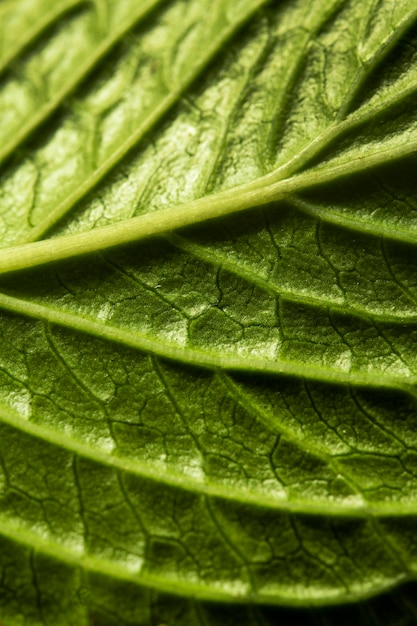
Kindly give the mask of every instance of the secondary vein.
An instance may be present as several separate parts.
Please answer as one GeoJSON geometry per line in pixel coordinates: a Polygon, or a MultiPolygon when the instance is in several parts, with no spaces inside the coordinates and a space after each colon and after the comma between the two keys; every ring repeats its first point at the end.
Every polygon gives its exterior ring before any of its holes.
{"type": "Polygon", "coordinates": [[[88,59],[68,81],[58,93],[50,100],[32,117],[21,128],[15,135],[0,151],[0,164],[8,159],[15,150],[41,125],[45,122],[48,118],[74,90],[97,64],[126,33],[130,30],[154,8],[162,1],[160,0],[148,0],[139,4],[139,8],[118,28],[100,43],[88,59]]]}
{"type": "Polygon", "coordinates": [[[271,359],[246,355],[218,353],[201,350],[194,346],[169,344],[152,336],[148,336],[131,330],[96,321],[83,315],[58,309],[42,304],[10,296],[3,293],[0,297],[0,309],[48,322],[107,340],[168,359],[202,368],[242,371],[252,371],[301,377],[310,380],[324,381],[330,383],[365,386],[383,389],[396,389],[415,398],[417,393],[414,387],[417,381],[417,376],[410,376],[406,382],[402,378],[379,373],[360,371],[337,370],[326,367],[315,366],[305,363],[280,359],[271,359]]]}
{"type": "MultiPolygon", "coordinates": [[[[7,519],[1,519],[0,524],[0,537],[8,538],[16,544],[30,548],[44,555],[50,560],[66,563],[71,566],[92,574],[144,587],[154,591],[187,597],[191,594],[194,599],[241,604],[244,596],[227,588],[227,580],[222,587],[205,583],[199,581],[176,578],[154,573],[146,569],[133,571],[126,565],[122,563],[116,563],[106,558],[79,552],[51,537],[43,537],[22,525],[18,527],[7,519]]],[[[309,599],[310,605],[315,606],[325,605],[330,601],[335,604],[361,600],[369,596],[388,590],[402,582],[412,579],[410,575],[394,575],[373,586],[371,590],[364,588],[356,589],[347,593],[338,591],[333,594],[321,595],[309,599]]],[[[266,593],[259,593],[251,595],[250,600],[252,604],[260,604],[294,606],[305,607],[305,598],[290,594],[284,586],[281,593],[275,591],[273,595],[266,593]]]]}
{"type": "MultiPolygon", "coordinates": [[[[142,139],[167,113],[174,106],[189,87],[201,74],[218,52],[255,12],[267,2],[267,0],[256,0],[249,10],[236,17],[232,25],[225,29],[213,42],[195,63],[191,72],[185,75],[181,83],[166,95],[157,107],[152,109],[145,121],[135,130],[130,137],[81,184],[43,220],[32,229],[26,241],[33,242],[41,238],[67,214],[75,205],[80,200],[98,184],[142,139]]],[[[161,0],[152,0],[149,4],[149,9],[156,4],[161,0]]],[[[98,60],[94,58],[94,64],[98,60]]],[[[135,23],[140,19],[136,18],[135,23]]],[[[0,162],[2,157],[0,152],[0,162]]]]}
{"type": "Polygon", "coordinates": [[[17,38],[16,44],[12,47],[8,49],[4,56],[0,60],[0,75],[4,72],[11,63],[33,42],[49,27],[71,11],[78,7],[87,6],[90,4],[89,0],[68,0],[60,2],[58,5],[53,6],[52,10],[47,12],[31,27],[28,30],[21,39],[17,38]]]}

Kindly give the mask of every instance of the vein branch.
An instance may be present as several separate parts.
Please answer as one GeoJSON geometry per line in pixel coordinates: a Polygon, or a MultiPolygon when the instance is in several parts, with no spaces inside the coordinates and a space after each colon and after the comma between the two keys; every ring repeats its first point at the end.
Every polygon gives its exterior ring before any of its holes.
{"type": "Polygon", "coordinates": [[[140,3],[139,8],[117,29],[108,37],[103,40],[87,60],[57,93],[33,116],[21,128],[6,145],[4,145],[0,151],[0,164],[8,159],[23,142],[38,128],[47,120],[49,116],[53,113],[84,79],[97,64],[111,49],[120,40],[142,19],[154,8],[156,7],[161,0],[148,0],[140,3]]]}
{"type": "Polygon", "coordinates": [[[33,26],[28,29],[22,38],[17,38],[16,44],[8,49],[4,55],[0,60],[0,76],[26,48],[36,41],[39,36],[53,24],[70,12],[78,7],[87,6],[90,4],[89,0],[65,0],[53,6],[52,10],[45,13],[40,20],[36,22],[33,26]]]}

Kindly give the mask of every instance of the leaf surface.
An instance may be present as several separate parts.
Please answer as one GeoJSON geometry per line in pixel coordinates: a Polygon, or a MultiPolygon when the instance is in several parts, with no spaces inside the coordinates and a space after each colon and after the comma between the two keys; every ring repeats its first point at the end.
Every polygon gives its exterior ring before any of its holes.
{"type": "Polygon", "coordinates": [[[413,1],[198,0],[63,2],[8,0],[0,8],[0,135],[0,284],[0,618],[5,625],[152,626],[304,623],[413,624],[416,618],[417,423],[416,145],[416,9],[413,1]]]}

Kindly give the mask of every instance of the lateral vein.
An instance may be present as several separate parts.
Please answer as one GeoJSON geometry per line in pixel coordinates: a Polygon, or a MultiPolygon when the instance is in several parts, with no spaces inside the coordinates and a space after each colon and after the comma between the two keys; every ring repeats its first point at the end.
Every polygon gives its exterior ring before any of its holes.
{"type": "Polygon", "coordinates": [[[0,164],[8,159],[11,155],[40,125],[44,123],[47,119],[75,89],[96,65],[126,33],[130,30],[153,9],[162,1],[160,0],[148,0],[139,4],[140,8],[133,13],[127,20],[106,39],[104,39],[85,63],[53,98],[48,102],[25,124],[23,124],[19,132],[4,146],[0,152],[0,164]]]}
{"type": "Polygon", "coordinates": [[[183,346],[170,345],[159,339],[126,329],[96,321],[87,317],[0,293],[0,309],[51,323],[116,343],[167,359],[207,369],[218,370],[252,371],[301,377],[310,380],[324,381],[330,383],[365,386],[383,389],[396,389],[415,398],[417,393],[414,386],[417,382],[417,376],[410,377],[406,383],[402,378],[377,373],[345,371],[284,360],[275,360],[230,354],[218,354],[198,349],[192,346],[183,346]]]}
{"type": "MultiPolygon", "coordinates": [[[[176,88],[169,92],[159,105],[155,107],[145,120],[119,148],[106,160],[65,200],[61,203],[43,220],[32,229],[25,241],[33,242],[41,238],[54,226],[89,192],[118,164],[167,113],[179,100],[190,86],[200,75],[217,53],[256,11],[265,4],[268,0],[256,0],[250,10],[237,17],[233,24],[221,34],[194,65],[192,72],[185,76],[181,84],[176,88]]],[[[150,0],[146,14],[162,0],[150,0]]],[[[142,7],[142,13],[135,20],[135,24],[146,10],[142,7]]],[[[88,72],[97,60],[94,56],[93,62],[89,66],[88,72]]],[[[0,163],[2,157],[0,152],[0,163]]]]}

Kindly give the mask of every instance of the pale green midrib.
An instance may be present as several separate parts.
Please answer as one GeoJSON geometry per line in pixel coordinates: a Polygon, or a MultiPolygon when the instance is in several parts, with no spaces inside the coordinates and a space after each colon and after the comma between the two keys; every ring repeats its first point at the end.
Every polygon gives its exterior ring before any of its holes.
{"type": "MultiPolygon", "coordinates": [[[[61,203],[43,220],[34,227],[26,238],[25,242],[34,242],[42,237],[62,219],[87,193],[91,192],[100,181],[114,169],[143,138],[168,112],[177,103],[188,88],[193,84],[223,47],[236,33],[268,0],[256,0],[249,10],[239,15],[230,27],[225,29],[221,34],[195,63],[191,72],[185,76],[181,84],[167,95],[157,107],[152,110],[148,117],[114,153],[96,169],[92,175],[88,177],[61,203]]],[[[152,0],[153,5],[162,0],[152,0]]]]}
{"type": "Polygon", "coordinates": [[[137,3],[136,8],[125,22],[113,31],[109,37],[101,42],[82,66],[70,76],[68,81],[61,90],[57,93],[32,117],[20,129],[9,142],[6,143],[0,150],[0,164],[8,159],[17,148],[28,139],[31,134],[45,122],[48,118],[63,102],[86,77],[98,62],[105,57],[108,52],[136,25],[150,13],[162,0],[143,0],[137,3]]]}
{"type": "MultiPolygon", "coordinates": [[[[197,600],[201,600],[240,604],[246,600],[249,594],[251,604],[260,605],[305,607],[307,601],[310,606],[321,606],[341,604],[360,601],[390,590],[407,581],[415,580],[415,575],[411,576],[404,574],[395,576],[383,583],[379,582],[366,590],[352,592],[340,591],[326,596],[302,598],[277,593],[275,589],[274,595],[258,593],[248,588],[245,593],[228,592],[214,585],[203,585],[190,580],[182,582],[173,580],[148,572],[132,572],[117,563],[91,555],[81,555],[77,554],[65,545],[51,539],[42,538],[23,526],[19,526],[0,518],[0,536],[4,537],[18,545],[35,551],[55,561],[61,562],[90,573],[127,583],[131,583],[160,592],[185,597],[192,597],[197,600]]],[[[223,586],[228,585],[226,580],[223,586]]]]}
{"type": "Polygon", "coordinates": [[[35,42],[38,37],[51,26],[72,10],[78,7],[87,6],[92,3],[92,0],[62,0],[59,4],[54,5],[53,9],[44,14],[35,24],[27,30],[22,38],[18,38],[15,46],[10,48],[4,56],[0,60],[0,76],[14,60],[22,54],[25,49],[35,42]]]}
{"type": "MultiPolygon", "coordinates": [[[[40,238],[58,222],[84,196],[95,187],[98,182],[116,166],[120,161],[176,102],[183,92],[195,79],[199,75],[206,64],[205,59],[195,70],[183,88],[171,93],[160,105],[149,118],[123,146],[116,151],[113,156],[95,171],[81,186],[53,211],[49,215],[46,219],[33,228],[26,240],[32,242],[40,238]]],[[[385,102],[378,108],[369,112],[363,116],[360,111],[341,122],[333,124],[323,135],[314,141],[286,164],[274,172],[253,183],[253,188],[259,185],[263,186],[270,181],[278,181],[291,175],[315,156],[339,136],[359,125],[370,119],[401,99],[401,95],[396,94],[391,103],[385,102]]],[[[264,0],[259,0],[248,16],[244,16],[231,27],[230,32],[226,32],[224,39],[216,43],[209,55],[208,63],[220,48],[246,20],[264,4],[264,0]]],[[[148,9],[141,9],[144,15],[152,9],[159,0],[153,0],[148,9]]],[[[91,66],[98,61],[95,57],[91,61],[91,66]]],[[[113,41],[106,45],[108,49],[115,43],[113,41]]],[[[98,59],[104,54],[97,50],[98,59]]],[[[125,28],[126,31],[132,28],[132,23],[125,28]]],[[[122,34],[118,33],[115,40],[119,40],[122,34]]],[[[410,17],[409,22],[414,18],[410,17]]],[[[136,20],[140,20],[141,15],[136,20]]]]}
{"type": "MultiPolygon", "coordinates": [[[[190,78],[177,90],[172,91],[149,117],[119,149],[89,177],[64,201],[53,210],[47,217],[34,227],[26,238],[26,242],[33,242],[41,238],[67,214],[74,206],[80,200],[96,186],[126,155],[176,103],[183,93],[202,71],[205,66],[224,44],[245,21],[264,4],[264,0],[259,1],[249,16],[243,16],[240,20],[235,22],[230,32],[226,31],[224,39],[214,45],[213,50],[208,53],[208,61],[204,60],[196,66],[190,78]]],[[[348,130],[352,129],[370,119],[402,98],[397,93],[391,102],[386,102],[378,109],[373,110],[364,116],[359,111],[358,115],[352,115],[347,120],[333,124],[321,137],[314,141],[293,160],[281,167],[275,172],[264,177],[264,184],[269,179],[276,181],[293,174],[333,141],[348,130]]]]}
{"type": "MultiPolygon", "coordinates": [[[[187,84],[176,91],[171,92],[160,104],[149,117],[135,132],[116,152],[91,175],[86,179],[82,185],[77,186],[76,191],[71,194],[61,203],[44,219],[33,228],[23,241],[24,243],[38,241],[50,230],[88,193],[115,167],[132,148],[138,144],[145,134],[149,132],[152,128],[168,111],[178,100],[189,85],[187,84]]],[[[266,1],[260,0],[253,12],[259,9],[266,1]]],[[[200,70],[197,67],[196,75],[190,79],[190,84],[195,80],[200,70]]],[[[221,42],[219,46],[215,46],[215,55],[223,42],[221,42]]],[[[238,22],[235,22],[234,27],[235,29],[238,22]]],[[[206,64],[203,60],[202,67],[206,64]]],[[[226,39],[231,36],[227,35],[226,39]]]]}
{"type": "Polygon", "coordinates": [[[371,373],[362,372],[339,371],[329,368],[313,366],[307,363],[297,363],[281,360],[258,359],[246,356],[241,357],[237,356],[219,355],[192,348],[169,345],[160,340],[147,337],[139,333],[98,322],[89,318],[10,296],[3,293],[0,297],[0,309],[48,322],[149,353],[167,359],[211,370],[230,370],[258,372],[302,377],[307,380],[314,380],[323,382],[372,387],[378,389],[397,390],[417,398],[417,390],[413,387],[417,382],[417,376],[401,377],[390,376],[380,372],[371,373]]]}
{"type": "MultiPolygon", "coordinates": [[[[110,159],[103,164],[72,194],[32,230],[27,240],[33,242],[40,238],[51,228],[87,193],[92,190],[97,183],[127,154],[167,111],[176,103],[184,91],[196,78],[205,66],[227,40],[234,34],[235,30],[241,26],[241,22],[236,22],[220,41],[215,43],[213,49],[209,51],[208,57],[195,67],[193,73],[178,90],[172,92],[137,130],[132,137],[115,152],[110,159]]],[[[320,136],[313,141],[303,150],[287,163],[273,172],[250,184],[249,188],[255,189],[259,187],[265,189],[270,183],[279,182],[289,177],[320,153],[325,148],[337,138],[374,117],[399,101],[401,94],[395,94],[391,101],[385,101],[381,106],[362,115],[360,111],[341,122],[335,122],[320,136]]],[[[252,12],[256,11],[264,2],[260,0],[252,12]]],[[[242,23],[249,17],[245,16],[240,19],[242,23]]]]}
{"type": "MultiPolygon", "coordinates": [[[[314,295],[307,295],[284,287],[258,275],[251,269],[240,265],[235,261],[217,251],[211,251],[196,243],[177,234],[170,234],[165,238],[178,248],[204,261],[217,265],[235,275],[257,286],[270,295],[291,302],[308,305],[328,311],[340,313],[344,315],[352,315],[365,321],[371,320],[378,322],[398,324],[417,323],[417,311],[409,315],[392,313],[392,314],[364,307],[344,301],[341,294],[339,301],[314,295]]],[[[404,291],[410,302],[411,297],[404,291]]],[[[412,303],[417,306],[417,301],[412,303]]],[[[300,203],[300,209],[304,204],[300,203]]]]}
{"type": "Polygon", "coordinates": [[[353,159],[349,162],[326,168],[315,168],[276,182],[270,182],[271,175],[252,183],[231,189],[170,208],[121,221],[111,225],[76,234],[14,246],[0,250],[0,273],[7,273],[77,256],[129,243],[188,226],[280,200],[286,200],[295,193],[346,177],[414,153],[417,149],[417,140],[407,144],[381,150],[373,154],[353,159]]]}

